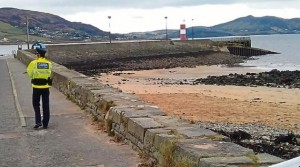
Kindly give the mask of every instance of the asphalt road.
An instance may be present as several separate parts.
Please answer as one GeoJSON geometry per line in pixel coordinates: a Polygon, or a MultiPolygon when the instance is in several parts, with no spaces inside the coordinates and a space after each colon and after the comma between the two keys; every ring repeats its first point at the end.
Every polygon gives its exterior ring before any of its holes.
{"type": "Polygon", "coordinates": [[[81,110],[78,106],[67,100],[65,96],[55,89],[51,87],[50,94],[50,104],[51,116],[48,129],[33,130],[34,120],[34,114],[31,103],[31,97],[32,91],[29,78],[23,73],[26,67],[17,60],[11,57],[2,57],[0,60],[0,155],[0,167],[55,167],[91,166],[104,167],[135,167],[141,161],[136,152],[132,150],[130,146],[111,141],[112,137],[108,137],[106,133],[99,132],[92,124],[91,118],[81,110]],[[24,117],[23,124],[19,116],[24,117]]]}

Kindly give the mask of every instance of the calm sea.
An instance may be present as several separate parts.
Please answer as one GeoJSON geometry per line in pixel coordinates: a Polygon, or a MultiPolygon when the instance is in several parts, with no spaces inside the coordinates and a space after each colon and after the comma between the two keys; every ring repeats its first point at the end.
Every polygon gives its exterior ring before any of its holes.
{"type": "MultiPolygon", "coordinates": [[[[247,66],[254,66],[257,68],[267,71],[274,69],[283,70],[288,70],[292,71],[296,70],[300,70],[300,34],[293,34],[289,35],[286,34],[282,35],[269,35],[251,36],[252,44],[253,47],[265,49],[281,53],[280,54],[276,54],[254,57],[258,59],[250,60],[240,65],[247,66]]],[[[16,45],[0,45],[0,55],[11,55],[12,51],[16,51],[19,47],[16,45]]],[[[25,44],[22,48],[28,48],[25,44]]]]}
{"type": "MultiPolygon", "coordinates": [[[[5,55],[3,56],[10,55],[11,55],[18,50],[18,45],[0,45],[0,55],[5,55]]],[[[22,45],[22,48],[25,49],[27,48],[27,45],[22,45]]]]}
{"type": "Polygon", "coordinates": [[[260,48],[265,49],[272,51],[278,52],[281,54],[275,54],[267,55],[256,57],[258,59],[247,61],[247,62],[242,64],[242,65],[247,66],[255,66],[255,68],[263,69],[264,70],[268,71],[273,69],[284,70],[288,70],[292,71],[296,70],[300,70],[300,54],[299,50],[300,42],[300,34],[285,34],[283,35],[267,35],[255,36],[251,36],[252,43],[252,47],[260,48]]]}

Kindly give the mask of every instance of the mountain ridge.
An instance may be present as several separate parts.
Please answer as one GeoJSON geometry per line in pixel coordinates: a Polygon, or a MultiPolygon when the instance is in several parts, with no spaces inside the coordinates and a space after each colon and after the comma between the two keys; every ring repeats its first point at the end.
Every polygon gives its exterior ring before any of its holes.
{"type": "Polygon", "coordinates": [[[251,35],[249,34],[254,35],[266,34],[285,33],[296,33],[294,32],[300,33],[300,19],[298,18],[289,19],[285,19],[278,17],[273,16],[255,17],[251,15],[249,15],[249,16],[237,18],[237,19],[211,27],[212,29],[230,32],[235,35],[251,35]]]}
{"type": "MultiPolygon", "coordinates": [[[[279,17],[271,16],[255,17],[251,15],[246,16],[238,18],[228,22],[209,27],[201,26],[188,27],[186,30],[186,34],[189,39],[194,38],[220,37],[225,36],[240,36],[259,35],[282,34],[300,34],[300,18],[284,19],[279,17]]],[[[141,32],[137,33],[130,33],[125,35],[131,38],[135,38],[152,39],[152,38],[163,39],[165,36],[165,30],[159,30],[155,31],[150,31],[142,33],[141,32]]],[[[179,30],[168,30],[168,38],[179,38],[180,34],[179,30]]]]}
{"type": "MultiPolygon", "coordinates": [[[[0,21],[22,30],[26,35],[26,17],[28,18],[29,24],[30,35],[56,40],[73,41],[71,40],[82,41],[86,40],[93,41],[107,41],[109,38],[109,32],[106,32],[92,25],[79,22],[71,22],[59,16],[53,14],[35,11],[12,8],[0,8],[0,21]]],[[[189,27],[186,32],[189,39],[194,38],[218,37],[227,36],[240,36],[257,35],[280,34],[300,34],[300,18],[284,19],[279,17],[271,16],[255,17],[251,15],[238,18],[228,22],[209,27],[199,26],[189,27]]],[[[165,29],[163,30],[159,30],[143,32],[133,32],[125,34],[111,34],[111,36],[114,40],[119,39],[129,40],[132,39],[157,39],[161,40],[165,39],[166,33],[165,29]]],[[[179,29],[168,29],[168,38],[180,38],[179,29]]],[[[2,31],[0,26],[0,39],[12,36],[7,29],[3,30],[2,31]]]]}
{"type": "Polygon", "coordinates": [[[61,17],[56,15],[43,12],[34,11],[12,8],[0,8],[0,21],[4,23],[10,24],[12,26],[23,30],[26,35],[26,28],[27,30],[26,23],[28,19],[28,27],[30,31],[31,35],[43,36],[47,31],[49,34],[43,37],[49,38],[53,37],[57,38],[61,37],[62,40],[65,40],[69,38],[78,36],[82,37],[81,40],[88,37],[103,36],[107,35],[108,33],[101,30],[94,26],[88,24],[77,22],[71,22],[61,17]],[[55,31],[57,35],[55,37],[55,31]]]}
{"type": "Polygon", "coordinates": [[[27,16],[30,23],[29,26],[31,27],[36,26],[34,27],[51,28],[54,30],[60,30],[66,28],[68,31],[68,27],[71,31],[74,30],[80,30],[80,26],[82,25],[86,26],[87,32],[91,31],[92,32],[99,33],[101,36],[104,31],[103,31],[91,25],[79,22],[71,22],[62,18],[62,17],[53,14],[42,12],[26,10],[13,8],[0,8],[0,21],[8,23],[12,25],[13,26],[20,26],[25,23],[26,23],[26,16],[27,16]],[[70,25],[75,27],[71,28],[69,27],[70,25]]]}

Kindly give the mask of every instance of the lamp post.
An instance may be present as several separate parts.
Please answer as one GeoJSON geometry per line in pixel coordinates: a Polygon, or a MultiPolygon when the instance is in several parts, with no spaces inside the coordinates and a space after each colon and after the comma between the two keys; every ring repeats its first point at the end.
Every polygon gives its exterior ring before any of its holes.
{"type": "Polygon", "coordinates": [[[194,35],[193,22],[194,19],[192,19],[192,40],[194,40],[194,35]]]}
{"type": "Polygon", "coordinates": [[[28,16],[26,16],[26,23],[27,37],[27,49],[29,49],[29,29],[28,20],[28,16]]]}
{"type": "Polygon", "coordinates": [[[166,16],[165,15],[166,25],[166,40],[168,40],[168,36],[167,27],[167,21],[168,17],[166,16]]]}
{"type": "Polygon", "coordinates": [[[111,25],[110,24],[111,16],[108,16],[109,22],[109,41],[111,44],[111,25]]]}

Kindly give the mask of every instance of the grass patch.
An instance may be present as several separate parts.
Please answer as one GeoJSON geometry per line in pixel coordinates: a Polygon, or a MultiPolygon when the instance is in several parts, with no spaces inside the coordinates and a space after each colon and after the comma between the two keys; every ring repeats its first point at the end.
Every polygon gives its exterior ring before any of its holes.
{"type": "Polygon", "coordinates": [[[175,167],[176,164],[175,163],[174,159],[173,154],[175,150],[177,141],[175,140],[169,140],[171,141],[166,141],[165,144],[164,142],[160,148],[160,152],[163,158],[163,163],[162,161],[161,167],[175,167]]]}
{"type": "Polygon", "coordinates": [[[11,26],[11,25],[0,21],[0,29],[1,35],[13,36],[16,35],[14,36],[23,35],[27,35],[25,34],[27,33],[22,30],[18,28],[11,26]]]}
{"type": "Polygon", "coordinates": [[[255,154],[250,154],[250,153],[245,156],[249,158],[254,162],[254,167],[259,167],[260,166],[258,162],[258,159],[255,154]]]}
{"type": "Polygon", "coordinates": [[[215,141],[223,141],[224,137],[225,136],[218,134],[214,134],[216,135],[207,135],[201,136],[201,138],[207,139],[215,141]]]}
{"type": "Polygon", "coordinates": [[[103,101],[100,105],[100,109],[103,113],[107,113],[108,111],[111,107],[116,106],[113,101],[103,101]]]}
{"type": "Polygon", "coordinates": [[[169,135],[173,135],[178,136],[179,134],[177,130],[175,129],[170,130],[167,134],[169,135]]]}
{"type": "Polygon", "coordinates": [[[171,139],[162,144],[159,150],[162,156],[162,162],[160,166],[161,167],[197,167],[197,163],[196,165],[191,158],[185,156],[179,156],[179,157],[175,155],[174,154],[176,150],[176,146],[178,142],[176,139],[171,139]]]}
{"type": "MultiPolygon", "coordinates": [[[[19,28],[17,28],[6,23],[0,21],[0,39],[5,38],[9,39],[11,41],[17,40],[22,41],[26,41],[27,39],[27,32],[19,28]]],[[[41,37],[30,35],[29,38],[30,41],[49,41],[49,39],[42,37],[41,37]]]]}

